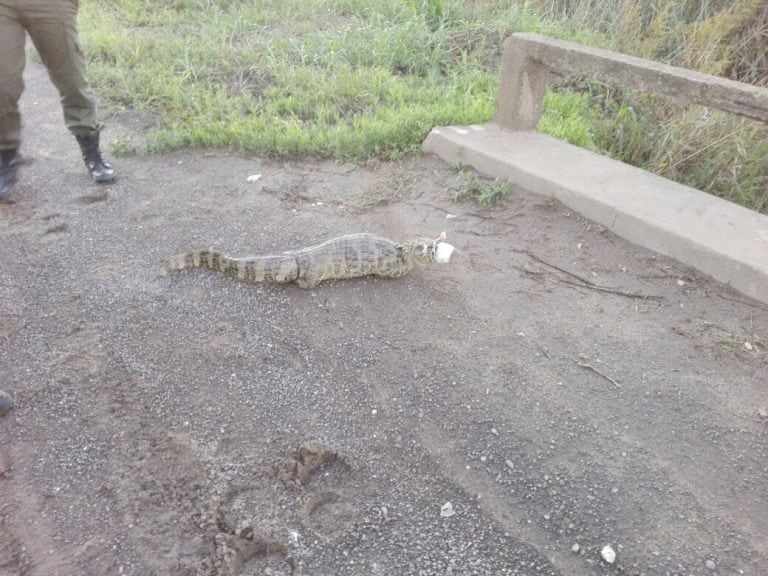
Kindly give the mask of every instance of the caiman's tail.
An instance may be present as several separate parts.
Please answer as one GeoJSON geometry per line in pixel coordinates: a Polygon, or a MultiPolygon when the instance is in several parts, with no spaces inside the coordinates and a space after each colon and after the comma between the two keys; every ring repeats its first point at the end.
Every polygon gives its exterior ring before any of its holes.
{"type": "Polygon", "coordinates": [[[166,267],[169,272],[197,268],[207,268],[221,272],[247,282],[275,282],[282,283],[294,281],[298,276],[298,265],[295,258],[291,255],[250,257],[246,258],[234,258],[212,249],[200,249],[183,253],[175,256],[169,260],[166,267]]]}
{"type": "Polygon", "coordinates": [[[200,249],[179,254],[172,257],[167,263],[166,267],[169,272],[189,269],[194,268],[209,268],[224,272],[222,265],[227,268],[232,259],[225,255],[212,249],[200,249]]]}

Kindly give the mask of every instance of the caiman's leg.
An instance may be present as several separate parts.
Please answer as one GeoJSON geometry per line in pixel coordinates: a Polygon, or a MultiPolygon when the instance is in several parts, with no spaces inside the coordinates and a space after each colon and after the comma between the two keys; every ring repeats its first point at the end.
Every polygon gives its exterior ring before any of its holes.
{"type": "Polygon", "coordinates": [[[298,286],[303,289],[312,289],[318,286],[321,280],[317,276],[312,275],[308,277],[298,277],[292,281],[298,286]]]}
{"type": "Polygon", "coordinates": [[[409,270],[404,270],[395,270],[383,272],[376,272],[374,275],[381,278],[388,278],[390,279],[395,278],[399,278],[405,275],[409,270]]]}
{"type": "Polygon", "coordinates": [[[413,266],[409,266],[401,261],[389,262],[388,265],[380,267],[380,269],[374,272],[374,275],[383,278],[398,278],[403,276],[409,272],[413,266]]]}

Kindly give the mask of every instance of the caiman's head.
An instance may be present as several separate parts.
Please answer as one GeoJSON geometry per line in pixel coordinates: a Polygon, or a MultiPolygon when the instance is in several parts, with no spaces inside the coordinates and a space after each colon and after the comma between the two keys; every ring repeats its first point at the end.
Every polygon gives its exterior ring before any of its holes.
{"type": "Polygon", "coordinates": [[[424,265],[434,263],[448,263],[455,247],[445,242],[446,238],[446,233],[442,232],[438,238],[434,239],[420,238],[397,246],[398,250],[404,258],[411,259],[416,265],[424,265]]]}

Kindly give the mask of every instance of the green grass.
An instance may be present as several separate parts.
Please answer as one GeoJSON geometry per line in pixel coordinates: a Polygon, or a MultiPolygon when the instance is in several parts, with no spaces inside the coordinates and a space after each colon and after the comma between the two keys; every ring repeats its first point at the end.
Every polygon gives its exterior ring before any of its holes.
{"type": "MultiPolygon", "coordinates": [[[[756,0],[706,0],[702,2],[663,0],[508,0],[467,2],[460,0],[174,0],[82,0],[79,24],[88,55],[91,80],[111,109],[135,109],[158,126],[146,139],[148,151],[164,151],[186,146],[238,148],[272,156],[317,155],[346,160],[395,159],[415,151],[434,125],[483,123],[491,119],[495,106],[498,63],[503,40],[514,31],[531,31],[694,67],[709,72],[760,79],[761,69],[753,39],[763,37],[751,16],[756,0]]],[[[541,131],[638,165],[768,212],[766,135],[749,123],[618,91],[588,81],[572,81],[546,95],[541,131]]],[[[130,153],[135,145],[121,141],[120,153],[130,153]]]]}
{"type": "Polygon", "coordinates": [[[593,133],[597,117],[594,111],[590,109],[590,99],[588,95],[568,90],[558,92],[549,92],[545,94],[542,116],[539,123],[539,131],[578,146],[590,149],[596,149],[593,133]]]}
{"type": "Polygon", "coordinates": [[[112,104],[129,107],[156,118],[162,130],[149,139],[151,149],[161,150],[183,146],[236,147],[272,155],[314,154],[351,159],[374,157],[394,158],[415,150],[432,126],[449,123],[472,123],[492,117],[496,87],[495,62],[503,36],[523,25],[530,16],[510,9],[502,21],[480,14],[470,25],[437,1],[423,2],[304,1],[300,2],[147,2],[136,0],[120,0],[112,2],[84,2],[80,25],[90,58],[90,73],[101,94],[112,104]]]}
{"type": "Polygon", "coordinates": [[[496,205],[511,195],[514,188],[514,184],[511,180],[505,179],[491,179],[478,176],[475,172],[458,167],[456,167],[458,172],[463,176],[463,184],[451,194],[453,202],[460,202],[468,199],[472,199],[478,203],[481,207],[491,207],[496,205]]]}

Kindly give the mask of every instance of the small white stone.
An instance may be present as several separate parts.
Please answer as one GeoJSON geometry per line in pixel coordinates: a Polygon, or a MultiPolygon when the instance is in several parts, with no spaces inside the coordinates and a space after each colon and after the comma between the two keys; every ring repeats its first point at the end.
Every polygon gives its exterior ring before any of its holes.
{"type": "Polygon", "coordinates": [[[455,513],[455,512],[451,503],[452,502],[446,502],[441,508],[440,512],[440,516],[446,518],[450,517],[456,514],[455,513]]]}
{"type": "Polygon", "coordinates": [[[710,570],[715,570],[716,566],[715,562],[711,560],[707,560],[705,563],[706,568],[710,570]]]}
{"type": "Polygon", "coordinates": [[[614,564],[616,557],[616,553],[610,545],[605,545],[601,550],[601,556],[604,561],[609,564],[614,564]]]}
{"type": "Polygon", "coordinates": [[[579,543],[574,543],[571,548],[571,550],[573,553],[577,553],[580,551],[580,547],[579,543]]]}
{"type": "Polygon", "coordinates": [[[261,174],[254,174],[247,177],[247,182],[252,183],[257,181],[261,178],[261,174]]]}
{"type": "Polygon", "coordinates": [[[511,469],[514,469],[514,464],[511,460],[507,459],[505,462],[507,467],[511,469]]]}

